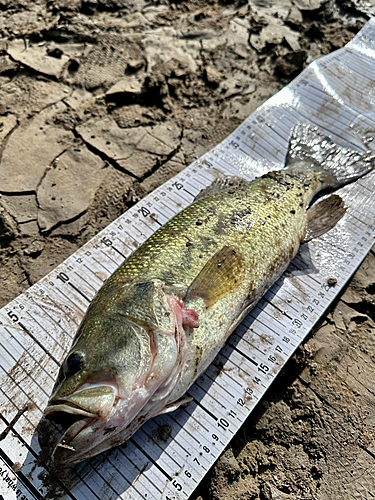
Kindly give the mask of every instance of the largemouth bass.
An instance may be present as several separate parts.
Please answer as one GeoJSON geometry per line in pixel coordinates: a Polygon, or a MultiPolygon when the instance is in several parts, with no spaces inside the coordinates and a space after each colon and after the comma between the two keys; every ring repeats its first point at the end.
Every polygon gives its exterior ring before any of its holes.
{"type": "Polygon", "coordinates": [[[340,148],[317,130],[305,125],[297,125],[292,135],[285,169],[271,172],[251,182],[236,178],[220,178],[198,196],[195,202],[157,231],[121,265],[100,290],[90,305],[74,340],[73,345],[62,365],[45,415],[64,414],[67,424],[66,430],[53,452],[53,459],[57,467],[72,465],[124,442],[149,418],[171,411],[188,402],[184,394],[212,361],[230,334],[267,290],[285,270],[301,244],[330,230],[344,214],[346,209],[341,198],[334,194],[311,206],[314,196],[324,189],[337,187],[357,179],[373,168],[373,156],[340,148]]]}

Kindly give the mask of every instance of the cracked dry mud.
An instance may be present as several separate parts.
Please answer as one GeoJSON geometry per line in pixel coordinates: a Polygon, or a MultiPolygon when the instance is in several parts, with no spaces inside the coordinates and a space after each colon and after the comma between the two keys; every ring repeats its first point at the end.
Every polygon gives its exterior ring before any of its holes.
{"type": "MultiPolygon", "coordinates": [[[[357,0],[271,0],[267,1],[165,0],[0,0],[0,307],[33,284],[134,203],[227,136],[249,114],[298,74],[309,62],[346,44],[375,12],[374,3],[357,0]]],[[[322,500],[370,499],[375,497],[375,255],[371,252],[339,301],[317,331],[301,347],[194,494],[205,499],[322,500]]]]}

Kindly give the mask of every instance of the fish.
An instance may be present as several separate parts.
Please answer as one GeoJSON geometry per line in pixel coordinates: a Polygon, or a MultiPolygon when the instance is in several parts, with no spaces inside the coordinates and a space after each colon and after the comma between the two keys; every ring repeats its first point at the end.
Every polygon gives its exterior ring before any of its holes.
{"type": "Polygon", "coordinates": [[[373,169],[374,158],[370,151],[357,151],[339,147],[331,138],[315,127],[300,123],[295,126],[291,136],[284,166],[251,181],[236,177],[219,177],[198,195],[195,201],[158,230],[124,261],[94,297],[78,330],[70,350],[62,364],[50,399],[44,413],[49,420],[58,417],[65,422],[64,432],[52,452],[52,460],[56,468],[71,466],[125,442],[150,418],[173,411],[189,402],[186,391],[211,363],[229,336],[275,281],[282,275],[302,244],[322,235],[334,227],[347,211],[342,198],[334,193],[314,202],[318,194],[353,182],[373,169]]]}

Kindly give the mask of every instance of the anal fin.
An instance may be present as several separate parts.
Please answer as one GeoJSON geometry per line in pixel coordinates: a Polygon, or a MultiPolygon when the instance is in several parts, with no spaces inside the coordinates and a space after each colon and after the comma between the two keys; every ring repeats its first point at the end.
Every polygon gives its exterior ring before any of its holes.
{"type": "Polygon", "coordinates": [[[333,228],[344,215],[347,210],[342,199],[339,195],[334,194],[327,198],[326,198],[309,208],[307,212],[307,221],[306,232],[303,243],[307,242],[324,234],[333,228]]]}

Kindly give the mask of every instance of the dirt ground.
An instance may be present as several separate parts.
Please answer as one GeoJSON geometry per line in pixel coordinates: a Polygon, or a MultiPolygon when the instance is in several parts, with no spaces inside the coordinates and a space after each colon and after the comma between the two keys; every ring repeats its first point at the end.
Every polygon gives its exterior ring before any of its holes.
{"type": "MultiPolygon", "coordinates": [[[[311,61],[346,44],[375,12],[375,3],[358,0],[259,0],[255,1],[179,0],[0,0],[0,307],[17,296],[149,192],[222,140],[263,102],[284,86],[311,61]]],[[[338,303],[294,356],[260,404],[194,494],[205,499],[320,500],[375,499],[375,254],[371,252],[338,303]]]]}

